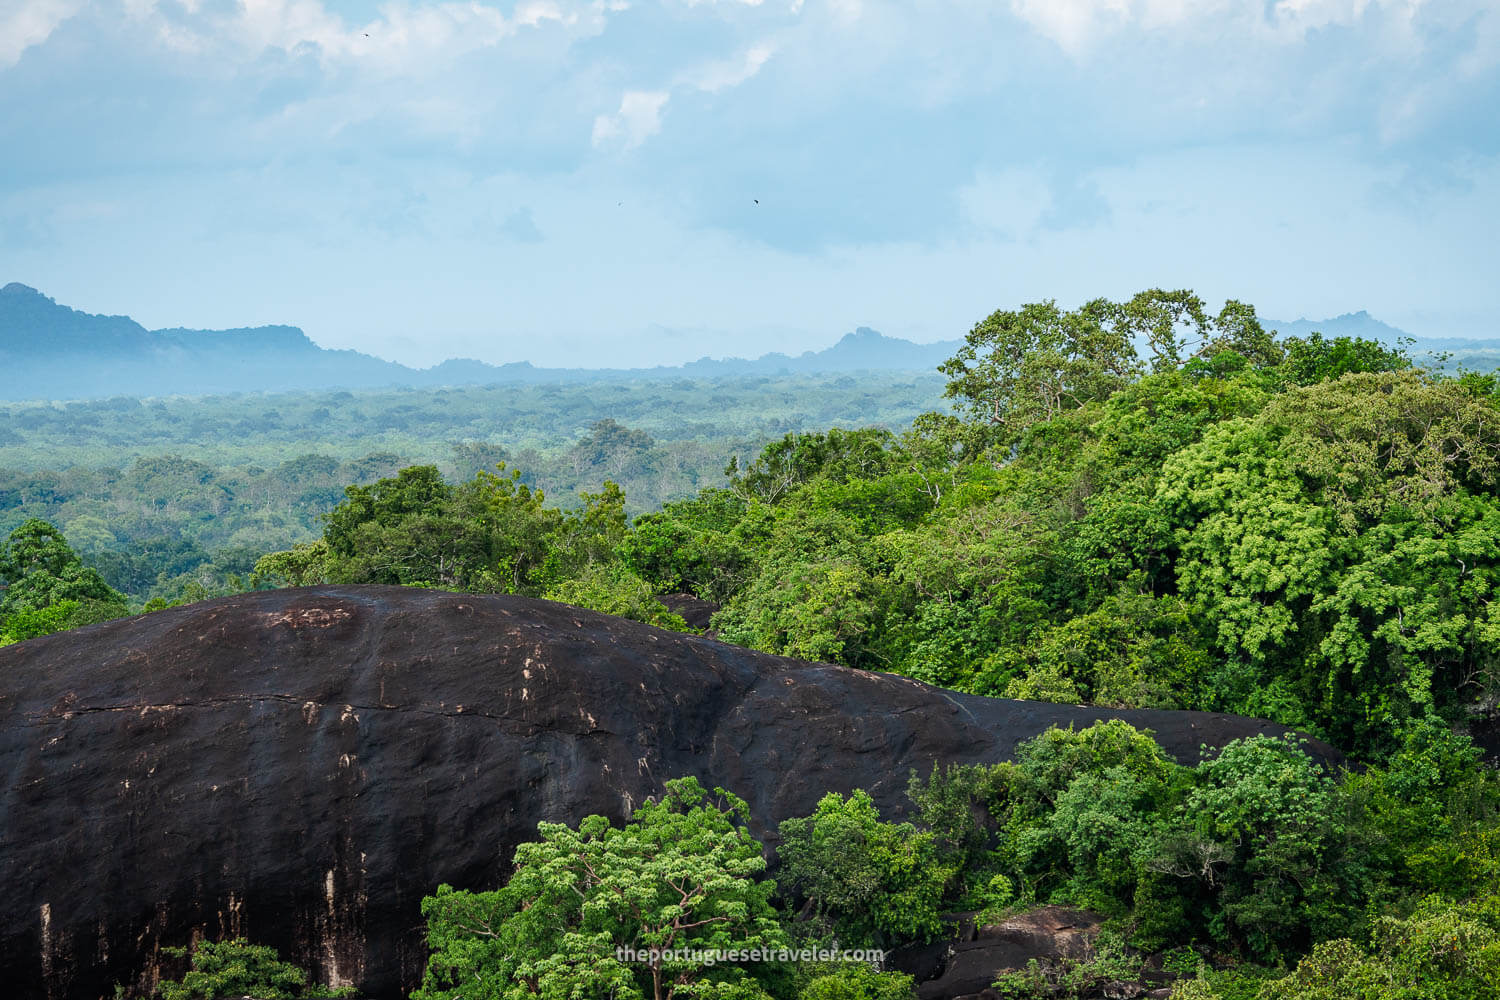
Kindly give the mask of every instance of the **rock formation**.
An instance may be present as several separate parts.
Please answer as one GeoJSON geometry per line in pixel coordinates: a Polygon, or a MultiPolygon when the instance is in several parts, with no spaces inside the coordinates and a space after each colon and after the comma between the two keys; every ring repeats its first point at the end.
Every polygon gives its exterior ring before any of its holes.
{"type": "Polygon", "coordinates": [[[890,816],[900,811],[909,772],[941,762],[992,762],[1052,724],[1084,726],[1114,716],[1153,730],[1169,754],[1194,763],[1200,746],[1282,728],[1253,720],[1208,714],[1104,710],[963,696],[897,677],[784,659],[548,602],[384,587],[322,587],[247,594],[113,622],[0,649],[0,970],[11,995],[55,999],[110,997],[117,982],[147,989],[158,973],[160,948],[207,936],[243,935],[314,971],[324,982],[357,984],[369,997],[397,997],[419,980],[425,957],[419,901],[441,882],[481,889],[503,882],[514,846],[533,837],[538,820],[575,822],[591,812],[622,819],[669,778],[690,774],[743,796],[764,836],[786,817],[808,813],[825,792],[866,788],[890,816]]]}

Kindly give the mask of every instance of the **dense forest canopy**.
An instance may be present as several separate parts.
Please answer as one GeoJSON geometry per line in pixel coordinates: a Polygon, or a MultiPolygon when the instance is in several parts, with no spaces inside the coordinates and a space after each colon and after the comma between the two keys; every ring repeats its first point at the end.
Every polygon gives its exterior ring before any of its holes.
{"type": "MultiPolygon", "coordinates": [[[[660,456],[667,425],[620,421],[578,402],[589,431],[560,453],[467,441],[440,465],[326,454],[283,460],[256,516],[320,528],[289,548],[254,550],[252,528],[221,541],[241,545],[230,586],[378,583],[547,597],[672,628],[688,628],[659,598],[684,592],[718,606],[710,627],[722,640],[779,654],[889,672],[980,695],[1127,707],[1214,710],[1271,719],[1334,744],[1352,767],[1330,774],[1291,740],[1244,740],[1191,768],[1169,761],[1150,737],[1119,723],[1037,737],[1014,763],[913,776],[909,822],[883,820],[867,796],[829,796],[813,815],[782,825],[777,889],[762,880],[740,800],[681,783],[619,831],[601,817],[542,829],[543,842],[518,854],[516,879],[493,895],[440,890],[427,914],[436,956],[421,996],[460,996],[459,983],[488,982],[499,997],[519,982],[565,991],[604,977],[621,990],[652,991],[597,951],[637,924],[659,934],[681,913],[612,915],[607,870],[655,901],[661,872],[695,864],[724,894],[694,904],[723,907],[722,940],[784,941],[769,902],[776,891],[789,935],[895,947],[938,938],[952,909],[998,914],[1049,900],[1087,906],[1109,917],[1115,957],[1176,951],[1185,997],[1490,996],[1500,964],[1500,787],[1471,737],[1489,733],[1500,690],[1500,384],[1494,376],[1414,368],[1403,352],[1353,338],[1271,337],[1248,305],[1231,301],[1213,313],[1192,292],[1151,290],[1122,303],[1099,299],[1069,311],[1047,301],[985,317],[942,369],[951,405],[874,426],[789,431],[752,450],[719,440],[722,473],[684,490],[685,473],[632,507],[633,478],[672,474],[660,456]],[[704,851],[681,859],[655,829],[704,839],[704,851]],[[574,930],[554,940],[527,914],[540,905],[574,930]],[[526,461],[578,489],[561,506],[526,461]]],[[[118,533],[123,491],[96,508],[71,507],[65,533],[102,571],[87,568],[55,527],[33,518],[18,525],[1,556],[3,638],[14,640],[124,611],[128,559],[169,566],[188,531],[126,556],[94,537],[118,533]]],[[[155,507],[209,523],[244,498],[204,461],[140,459],[125,472],[93,473],[146,495],[158,476],[175,485],[155,507]]],[[[685,966],[675,971],[726,996],[909,996],[910,981],[834,979],[805,970],[778,980],[685,966]]],[[[887,415],[920,397],[923,384],[849,381],[823,387],[867,396],[888,390],[887,415]]],[[[60,503],[37,482],[9,488],[8,516],[60,503]]],[[[1061,978],[997,983],[1006,996],[1067,995],[1061,978]]],[[[1116,967],[1069,972],[1079,991],[1116,967]]],[[[821,403],[786,390],[800,422],[821,403]]]]}
{"type": "MultiPolygon", "coordinates": [[[[942,368],[955,411],[932,410],[896,426],[789,432],[748,456],[721,436],[722,474],[684,468],[682,447],[706,448],[680,430],[664,449],[669,417],[697,398],[722,430],[766,431],[779,400],[802,422],[821,405],[853,406],[884,388],[890,415],[921,400],[922,382],[825,381],[823,401],[803,382],[669,384],[681,399],[651,397],[663,387],[596,386],[566,417],[587,430],[559,453],[470,440],[447,443],[446,462],[402,467],[399,454],[310,454],[228,471],[188,457],[139,458],[124,471],[77,466],[0,489],[6,518],[53,520],[117,592],[164,602],[240,587],[316,581],[390,583],[549,596],[667,622],[652,595],[684,591],[721,606],[712,625],[723,639],[768,651],[888,671],[972,693],[1137,707],[1213,709],[1270,718],[1366,755],[1388,751],[1405,721],[1435,714],[1455,722],[1487,713],[1496,696],[1496,503],[1500,445],[1493,376],[1433,374],[1374,342],[1317,336],[1273,339],[1246,304],[1230,301],[1214,314],[1192,292],[1151,290],[1122,303],[1099,299],[1069,311],[1047,301],[989,315],[942,368]],[[559,495],[543,486],[527,458],[555,481],[600,485],[559,495]],[[635,482],[655,479],[649,510],[629,504],[635,482]],[[277,555],[255,541],[279,533],[277,555]]],[[[471,430],[499,400],[492,389],[380,409],[391,397],[276,398],[312,411],[289,423],[275,408],[259,418],[268,440],[355,426],[375,411],[427,429],[467,414],[471,430]]],[[[133,435],[175,434],[173,407],[116,400],[108,406],[150,414],[133,435]]],[[[18,409],[9,420],[32,427],[78,418],[102,426],[103,410],[18,409]]],[[[225,448],[253,400],[227,400],[216,440],[225,448]]]]}
{"type": "Polygon", "coordinates": [[[843,424],[905,427],[920,413],[942,405],[943,380],[935,374],[876,372],[830,375],[780,375],[703,379],[607,380],[590,384],[476,386],[446,389],[333,391],[141,400],[124,396],[89,402],[0,405],[0,535],[35,517],[61,527],[74,548],[133,601],[195,599],[243,586],[260,554],[316,538],[347,485],[368,485],[414,464],[435,464],[450,481],[461,481],[504,461],[521,471],[524,482],[566,507],[608,480],[621,485],[633,514],[723,482],[726,456],[750,457],[785,433],[843,424]]]}

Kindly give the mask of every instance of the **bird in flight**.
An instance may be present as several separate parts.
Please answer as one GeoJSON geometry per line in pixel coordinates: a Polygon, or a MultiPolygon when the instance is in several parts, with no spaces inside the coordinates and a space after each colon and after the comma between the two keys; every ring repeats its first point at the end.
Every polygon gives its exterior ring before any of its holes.
{"type": "Polygon", "coordinates": [[[757,205],[759,204],[759,200],[757,199],[753,199],[754,203],[757,205]]]}

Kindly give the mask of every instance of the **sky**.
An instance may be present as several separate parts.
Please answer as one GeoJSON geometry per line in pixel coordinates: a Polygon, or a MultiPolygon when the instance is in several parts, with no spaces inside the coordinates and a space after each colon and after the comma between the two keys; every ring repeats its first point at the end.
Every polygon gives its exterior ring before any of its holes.
{"type": "Polygon", "coordinates": [[[297,324],[317,342],[425,367],[450,356],[571,366],[643,365],[823,348],[861,324],[916,341],[958,339],[991,311],[1049,298],[1070,305],[1154,287],[1194,289],[1213,305],[1236,297],[1270,318],[1323,318],[1361,309],[1420,336],[1500,337],[1500,0],[552,0],[360,3],[326,0],[0,0],[0,284],[18,280],[83,311],[129,315],[150,328],[297,324]]]}

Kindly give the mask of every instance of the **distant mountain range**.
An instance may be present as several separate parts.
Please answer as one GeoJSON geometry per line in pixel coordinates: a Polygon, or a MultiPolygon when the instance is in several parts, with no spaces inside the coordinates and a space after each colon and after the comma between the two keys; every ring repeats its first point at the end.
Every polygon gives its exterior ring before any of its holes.
{"type": "Polygon", "coordinates": [[[1289,322],[1265,319],[1261,322],[1266,329],[1278,331],[1281,335],[1304,337],[1314,332],[1320,332],[1326,337],[1349,337],[1375,341],[1391,346],[1404,346],[1415,361],[1432,366],[1450,368],[1460,366],[1487,371],[1500,369],[1500,339],[1444,338],[1419,337],[1381,321],[1363,310],[1320,321],[1301,319],[1289,322]]]}
{"type": "MultiPolygon", "coordinates": [[[[702,359],[679,366],[632,369],[539,368],[525,361],[499,365],[458,358],[418,370],[355,351],[322,349],[297,327],[279,326],[214,331],[181,329],[148,330],[128,317],[93,315],[66,307],[27,285],[12,283],[0,288],[0,399],[77,399],[113,396],[189,395],[324,388],[429,387],[475,384],[530,384],[625,379],[689,378],[854,372],[865,370],[932,372],[962,346],[961,339],[920,345],[861,327],[825,350],[793,356],[773,352],[754,359],[702,359]]],[[[1418,339],[1361,311],[1319,321],[1262,321],[1265,328],[1301,337],[1317,330],[1327,336],[1360,337],[1388,344],[1410,339],[1413,357],[1450,351],[1450,363],[1491,370],[1500,368],[1500,340],[1418,339]]]]}
{"type": "Polygon", "coordinates": [[[6,375],[0,382],[0,399],[77,399],[119,395],[146,396],[328,388],[552,383],[615,379],[745,376],[873,370],[931,372],[958,349],[962,341],[916,344],[861,327],[828,349],[791,356],[774,352],[755,359],[703,359],[680,366],[643,369],[580,369],[540,368],[523,361],[496,366],[471,359],[452,359],[427,369],[416,369],[354,351],[322,349],[296,327],[280,326],[214,331],[180,329],[148,330],[128,317],[94,315],[74,310],[21,283],[0,287],[0,363],[6,375]]]}
{"type": "Polygon", "coordinates": [[[1413,336],[1379,320],[1362,310],[1319,321],[1300,319],[1293,321],[1284,321],[1262,318],[1261,323],[1268,330],[1274,330],[1285,336],[1305,337],[1317,331],[1330,338],[1344,336],[1393,344],[1402,338],[1413,336]]]}

